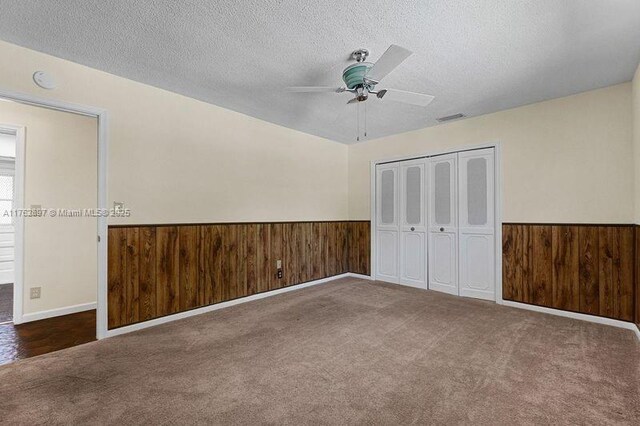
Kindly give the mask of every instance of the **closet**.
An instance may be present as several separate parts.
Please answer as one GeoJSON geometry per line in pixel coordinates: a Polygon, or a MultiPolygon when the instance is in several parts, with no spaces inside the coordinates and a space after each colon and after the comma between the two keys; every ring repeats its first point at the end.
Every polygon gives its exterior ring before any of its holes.
{"type": "Polygon", "coordinates": [[[425,157],[376,165],[375,190],[375,279],[463,296],[495,300],[495,203],[494,148],[485,148],[425,157]]]}

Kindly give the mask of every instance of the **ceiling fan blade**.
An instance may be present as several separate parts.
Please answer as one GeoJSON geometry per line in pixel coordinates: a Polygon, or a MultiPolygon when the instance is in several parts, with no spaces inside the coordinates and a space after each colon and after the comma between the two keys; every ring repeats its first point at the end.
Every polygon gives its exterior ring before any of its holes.
{"type": "Polygon", "coordinates": [[[396,45],[391,45],[384,53],[367,73],[365,77],[367,79],[377,83],[383,78],[391,72],[413,53],[406,49],[396,45]]]}
{"type": "Polygon", "coordinates": [[[435,97],[431,95],[399,90],[393,89],[386,89],[384,90],[380,90],[377,95],[378,98],[410,104],[425,107],[433,101],[435,97]]]}
{"type": "Polygon", "coordinates": [[[353,98],[347,102],[347,105],[352,104],[359,102],[357,98],[353,98]]]}
{"type": "Polygon", "coordinates": [[[319,87],[310,86],[306,87],[288,87],[287,90],[288,92],[303,93],[312,93],[329,92],[340,93],[344,91],[344,88],[338,87],[339,88],[333,87],[319,87]]]}

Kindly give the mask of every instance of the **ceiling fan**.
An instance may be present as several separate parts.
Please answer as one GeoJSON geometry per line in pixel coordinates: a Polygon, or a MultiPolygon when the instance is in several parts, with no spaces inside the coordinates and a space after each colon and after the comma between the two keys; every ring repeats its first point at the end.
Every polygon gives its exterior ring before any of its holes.
{"type": "Polygon", "coordinates": [[[434,96],[418,93],[394,89],[388,89],[376,90],[376,85],[413,53],[402,47],[392,44],[375,63],[365,61],[370,53],[367,49],[359,49],[352,52],[351,56],[356,62],[343,70],[342,76],[345,86],[341,87],[289,87],[288,91],[301,93],[322,92],[331,92],[340,93],[347,92],[355,94],[355,97],[348,101],[347,105],[366,101],[371,94],[379,98],[425,107],[434,100],[434,96]]]}

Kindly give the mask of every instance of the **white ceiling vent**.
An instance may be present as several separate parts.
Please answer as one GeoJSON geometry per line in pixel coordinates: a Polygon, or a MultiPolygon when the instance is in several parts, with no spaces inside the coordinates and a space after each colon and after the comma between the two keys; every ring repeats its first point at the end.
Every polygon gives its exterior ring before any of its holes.
{"type": "Polygon", "coordinates": [[[458,113],[453,115],[437,118],[435,119],[439,122],[445,122],[463,118],[467,117],[465,115],[461,113],[458,113]]]}

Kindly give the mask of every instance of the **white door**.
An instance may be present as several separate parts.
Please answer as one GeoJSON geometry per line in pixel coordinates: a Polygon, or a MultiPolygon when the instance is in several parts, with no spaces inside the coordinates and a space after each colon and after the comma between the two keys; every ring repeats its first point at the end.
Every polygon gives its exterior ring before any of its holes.
{"type": "Polygon", "coordinates": [[[451,294],[458,295],[457,258],[457,227],[456,166],[457,154],[448,154],[429,158],[429,227],[428,264],[429,288],[435,290],[451,294]]]}
{"type": "Polygon", "coordinates": [[[14,232],[13,219],[10,214],[13,207],[15,164],[15,159],[6,157],[0,157],[0,284],[14,283],[14,255],[15,237],[14,232]]]}
{"type": "Polygon", "coordinates": [[[427,289],[426,276],[426,222],[425,218],[426,196],[425,190],[426,184],[426,159],[413,160],[401,162],[399,167],[400,177],[400,272],[399,282],[403,284],[423,289],[427,289]]]}
{"type": "Polygon", "coordinates": [[[398,162],[376,166],[376,271],[376,279],[394,283],[399,283],[399,243],[398,174],[398,162]]]}
{"type": "Polygon", "coordinates": [[[494,222],[494,152],[493,148],[458,153],[459,176],[459,241],[460,249],[459,253],[460,269],[460,295],[464,296],[491,300],[495,300],[495,274],[494,261],[495,254],[494,245],[495,241],[494,222]]]}

